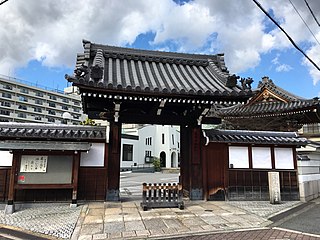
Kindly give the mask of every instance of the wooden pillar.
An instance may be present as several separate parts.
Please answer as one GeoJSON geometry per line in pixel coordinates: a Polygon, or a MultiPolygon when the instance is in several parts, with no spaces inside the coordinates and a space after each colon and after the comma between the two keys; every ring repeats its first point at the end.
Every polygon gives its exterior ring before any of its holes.
{"type": "Polygon", "coordinates": [[[73,178],[72,176],[73,182],[72,181],[73,186],[72,199],[71,207],[76,207],[77,205],[77,199],[78,181],[79,169],[80,163],[80,159],[81,153],[77,151],[76,150],[73,156],[73,178]]]}
{"type": "Polygon", "coordinates": [[[203,180],[203,170],[201,154],[202,143],[201,138],[201,127],[196,125],[197,126],[181,126],[180,128],[181,146],[180,150],[181,154],[181,161],[180,165],[181,171],[181,181],[184,192],[188,194],[189,198],[192,200],[202,200],[204,195],[203,180]]]}
{"type": "Polygon", "coordinates": [[[203,170],[201,154],[202,144],[201,138],[202,136],[201,126],[196,125],[198,126],[192,126],[190,127],[191,137],[191,143],[190,147],[191,151],[190,160],[190,200],[203,200],[204,193],[203,182],[203,170]]]}
{"type": "Polygon", "coordinates": [[[183,191],[185,196],[189,196],[190,188],[190,143],[191,145],[190,138],[191,140],[190,133],[188,127],[180,125],[180,182],[182,185],[183,191]]]}
{"type": "Polygon", "coordinates": [[[109,153],[107,167],[108,176],[107,193],[106,200],[109,201],[119,201],[120,199],[119,193],[120,181],[120,165],[121,135],[121,123],[112,121],[111,123],[110,121],[109,143],[109,153]]]}
{"type": "Polygon", "coordinates": [[[15,195],[15,187],[17,172],[17,168],[19,161],[19,157],[21,156],[17,154],[13,154],[12,167],[11,167],[9,184],[9,188],[7,204],[5,208],[5,214],[10,214],[14,213],[15,209],[14,201],[15,195]]]}

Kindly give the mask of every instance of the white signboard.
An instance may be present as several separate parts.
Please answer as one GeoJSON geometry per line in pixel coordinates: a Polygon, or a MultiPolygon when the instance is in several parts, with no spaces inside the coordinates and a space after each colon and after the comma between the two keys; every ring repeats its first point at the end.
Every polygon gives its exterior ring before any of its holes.
{"type": "Polygon", "coordinates": [[[30,155],[25,155],[21,156],[20,172],[46,172],[47,170],[47,164],[48,156],[30,155]]]}

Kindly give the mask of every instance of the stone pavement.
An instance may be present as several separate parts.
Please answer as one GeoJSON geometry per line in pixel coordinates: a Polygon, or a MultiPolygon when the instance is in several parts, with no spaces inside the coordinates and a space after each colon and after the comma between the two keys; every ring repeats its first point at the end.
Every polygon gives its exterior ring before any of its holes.
{"type": "MultiPolygon", "coordinates": [[[[0,210],[0,224],[8,225],[38,233],[46,234],[48,238],[52,238],[80,240],[109,239],[144,239],[148,238],[153,239],[169,237],[179,237],[183,239],[187,236],[194,237],[198,234],[212,234],[206,236],[209,237],[214,233],[218,232],[225,234],[226,231],[231,231],[229,234],[238,230],[249,229],[262,228],[272,223],[268,218],[278,213],[285,211],[301,204],[300,202],[283,202],[282,204],[272,205],[268,202],[260,202],[249,201],[243,202],[189,201],[185,201],[186,208],[183,210],[176,208],[165,208],[151,209],[144,212],[140,206],[140,201],[129,201],[127,202],[93,202],[83,203],[75,208],[70,208],[68,203],[24,204],[18,207],[18,211],[11,215],[5,215],[0,210]]],[[[4,204],[0,205],[0,209],[4,209],[4,204]]]]}
{"type": "Polygon", "coordinates": [[[81,212],[80,217],[71,239],[91,240],[98,239],[135,239],[156,238],[170,236],[189,235],[199,233],[205,233],[227,231],[238,229],[248,229],[264,227],[272,223],[268,218],[270,216],[298,205],[301,202],[287,202],[276,205],[272,205],[268,202],[256,202],[252,201],[240,202],[190,201],[185,202],[186,209],[182,210],[175,208],[165,208],[151,209],[147,211],[142,211],[139,201],[133,201],[120,203],[108,202],[93,202],[84,205],[81,212]],[[259,214],[256,213],[258,208],[260,208],[259,214]],[[256,212],[249,212],[251,208],[256,212]]]}

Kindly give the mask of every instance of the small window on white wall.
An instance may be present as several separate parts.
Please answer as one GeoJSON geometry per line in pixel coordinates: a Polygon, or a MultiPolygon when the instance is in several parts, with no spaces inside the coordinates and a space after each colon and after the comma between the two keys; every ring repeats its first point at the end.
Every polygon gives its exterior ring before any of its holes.
{"type": "Polygon", "coordinates": [[[292,148],[276,148],[274,149],[275,153],[275,168],[278,169],[294,169],[294,163],[293,152],[292,148]]]}
{"type": "Polygon", "coordinates": [[[272,168],[271,155],[271,149],[268,147],[252,147],[252,167],[255,168],[263,168],[270,169],[272,168]]]}
{"type": "Polygon", "coordinates": [[[249,168],[248,149],[248,147],[242,147],[234,146],[230,146],[229,149],[229,168],[249,168]]]}

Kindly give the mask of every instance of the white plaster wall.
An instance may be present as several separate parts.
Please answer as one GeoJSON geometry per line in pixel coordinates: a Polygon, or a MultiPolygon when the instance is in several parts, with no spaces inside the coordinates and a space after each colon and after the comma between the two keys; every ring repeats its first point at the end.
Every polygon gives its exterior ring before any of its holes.
{"type": "Polygon", "coordinates": [[[92,145],[89,151],[87,152],[81,152],[80,162],[80,166],[85,167],[102,167],[104,166],[105,148],[105,143],[92,143],[92,145]]]}
{"type": "Polygon", "coordinates": [[[13,154],[12,154],[8,151],[0,151],[0,166],[3,167],[8,167],[10,166],[11,168],[12,164],[12,160],[13,154]]]}

